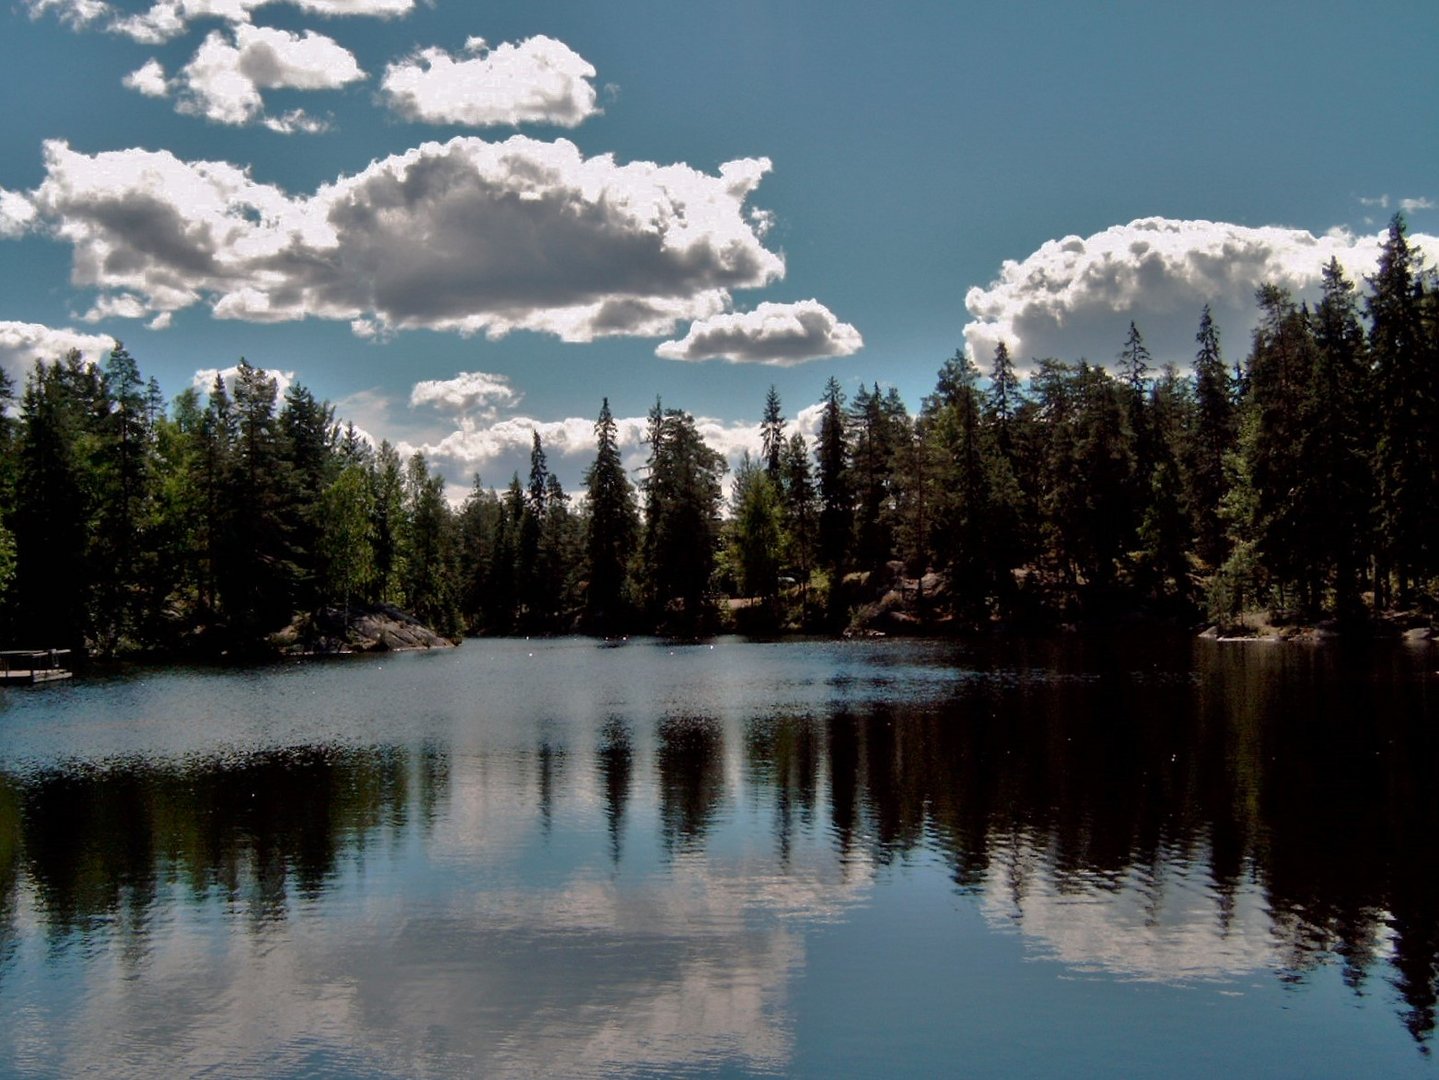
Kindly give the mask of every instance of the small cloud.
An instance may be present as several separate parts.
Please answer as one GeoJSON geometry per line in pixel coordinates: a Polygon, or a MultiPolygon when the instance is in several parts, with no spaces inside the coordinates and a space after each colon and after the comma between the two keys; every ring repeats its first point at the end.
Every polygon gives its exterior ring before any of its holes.
{"type": "Polygon", "coordinates": [[[0,189],[0,237],[16,237],[27,231],[36,220],[36,208],[29,198],[21,194],[0,189]]]}
{"type": "Polygon", "coordinates": [[[573,128],[597,113],[593,66],[560,41],[541,35],[516,43],[503,43],[491,50],[482,38],[471,37],[465,44],[466,59],[456,59],[439,48],[426,49],[387,68],[381,88],[392,109],[408,119],[437,124],[461,124],[473,127],[540,123],[573,128]]]}
{"type": "Polygon", "coordinates": [[[518,403],[522,395],[513,388],[505,376],[481,372],[461,372],[451,379],[418,382],[413,387],[410,398],[411,407],[426,405],[444,409],[454,414],[467,414],[481,409],[493,415],[495,406],[510,406],[518,403]]]}
{"type": "Polygon", "coordinates": [[[788,304],[763,302],[750,312],[720,314],[694,322],[684,339],[665,342],[656,348],[656,354],[667,359],[692,361],[724,359],[737,363],[758,363],[777,366],[789,366],[820,358],[851,355],[863,346],[862,337],[852,325],[841,322],[820,302],[812,299],[788,304]]]}
{"type": "Polygon", "coordinates": [[[266,117],[263,122],[265,127],[280,134],[302,133],[307,134],[318,134],[330,130],[330,121],[308,115],[303,109],[294,109],[278,117],[266,117]]]}
{"type": "Polygon", "coordinates": [[[79,317],[83,322],[94,323],[112,318],[139,319],[148,314],[148,310],[142,300],[132,294],[123,293],[115,295],[101,295],[89,310],[79,317]]]}
{"type": "MultiPolygon", "coordinates": [[[[159,86],[177,95],[176,111],[230,126],[260,122],[280,133],[324,131],[325,125],[296,110],[278,118],[266,118],[261,91],[280,88],[304,90],[336,89],[365,77],[353,54],[326,36],[309,31],[298,34],[276,29],[242,24],[234,27],[233,40],[220,30],[212,32],[172,83],[159,82],[159,86]]],[[[155,73],[148,64],[127,78],[127,85],[156,89],[155,73]]]]}
{"type": "Polygon", "coordinates": [[[158,60],[152,58],[138,69],[124,77],[123,85],[146,96],[162,98],[168,96],[170,90],[163,66],[158,60]]]}
{"type": "Polygon", "coordinates": [[[1375,197],[1359,197],[1358,201],[1364,206],[1382,209],[1387,209],[1390,205],[1390,198],[1388,194],[1375,197]]]}
{"type": "MultiPolygon", "coordinates": [[[[235,24],[250,23],[252,11],[279,0],[158,0],[145,10],[126,14],[104,0],[21,0],[33,19],[52,11],[63,24],[78,30],[96,26],[145,44],[160,45],[181,35],[195,19],[220,18],[235,24]]],[[[404,15],[413,9],[416,0],[288,0],[292,5],[307,13],[325,16],[369,16],[388,17],[404,15]]]]}
{"type": "Polygon", "coordinates": [[[1399,202],[1399,209],[1407,214],[1411,213],[1417,210],[1425,210],[1434,209],[1436,204],[1433,200],[1427,197],[1402,198],[1399,202]]]}

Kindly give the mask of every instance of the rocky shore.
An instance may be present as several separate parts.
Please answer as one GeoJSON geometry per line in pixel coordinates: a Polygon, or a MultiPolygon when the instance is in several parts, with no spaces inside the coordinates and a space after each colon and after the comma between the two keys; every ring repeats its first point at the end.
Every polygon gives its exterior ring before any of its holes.
{"type": "Polygon", "coordinates": [[[392,605],[353,605],[348,608],[325,608],[313,613],[297,615],[286,628],[270,636],[269,643],[279,654],[291,656],[329,655],[442,648],[452,648],[457,643],[442,636],[420,622],[413,616],[392,605]]]}

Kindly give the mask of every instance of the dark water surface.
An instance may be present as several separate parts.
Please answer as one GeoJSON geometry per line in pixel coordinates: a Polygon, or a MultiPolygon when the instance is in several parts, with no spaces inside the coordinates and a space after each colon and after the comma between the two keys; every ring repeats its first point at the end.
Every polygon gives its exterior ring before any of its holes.
{"type": "Polygon", "coordinates": [[[1439,651],[1390,648],[1357,651],[1183,641],[950,644],[899,642],[672,645],[473,640],[457,651],[240,670],[161,669],[0,694],[0,1074],[50,1076],[803,1075],[1439,1076],[1433,1057],[1439,935],[1439,651]]]}

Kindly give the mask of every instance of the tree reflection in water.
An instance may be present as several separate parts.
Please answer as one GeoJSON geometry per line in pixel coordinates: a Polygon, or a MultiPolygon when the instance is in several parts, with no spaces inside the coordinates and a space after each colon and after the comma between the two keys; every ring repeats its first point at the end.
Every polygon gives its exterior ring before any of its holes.
{"type": "Polygon", "coordinates": [[[514,755],[479,759],[436,741],[417,746],[321,747],[155,764],[129,762],[0,773],[0,988],[15,956],[21,908],[34,909],[53,951],[71,950],[97,936],[118,942],[129,967],[143,965],[152,924],[178,888],[192,903],[221,904],[260,933],[306,904],[322,904],[344,867],[430,837],[454,816],[454,784],[490,784],[498,763],[538,780],[538,817],[545,834],[572,809],[570,791],[592,788],[604,860],[617,871],[632,854],[635,827],[652,820],[665,858],[702,854],[729,808],[767,820],[775,874],[785,874],[801,839],[826,836],[841,876],[878,874],[921,853],[944,858],[957,892],[1040,940],[1061,960],[1162,979],[1217,971],[1185,953],[1180,931],[1202,923],[1203,942],[1301,984],[1321,965],[1336,964],[1356,995],[1387,982],[1399,996],[1402,1023],[1423,1048],[1434,1036],[1439,955],[1435,709],[1405,660],[1325,651],[1199,648],[1193,672],[1147,671],[1125,663],[995,661],[953,692],[919,701],[832,701],[821,710],[784,709],[733,720],[687,713],[661,716],[652,726],[624,716],[605,716],[573,745],[594,747],[584,756],[545,736],[514,755]],[[1082,910],[1094,911],[1106,926],[1075,922],[1082,910]],[[1252,939],[1259,918],[1269,941],[1252,939]]]}

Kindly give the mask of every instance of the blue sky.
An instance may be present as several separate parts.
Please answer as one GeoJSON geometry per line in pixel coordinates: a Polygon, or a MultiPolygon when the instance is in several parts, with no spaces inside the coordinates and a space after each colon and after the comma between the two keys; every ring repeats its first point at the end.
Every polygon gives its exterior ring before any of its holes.
{"type": "Polygon", "coordinates": [[[1132,317],[1159,359],[1188,360],[1201,304],[1213,303],[1231,359],[1244,353],[1254,285],[1269,278],[1305,292],[1333,253],[1357,276],[1371,267],[1377,233],[1402,205],[1418,243],[1439,255],[1438,7],[1412,3],[1160,4],[550,3],[476,5],[447,0],[9,0],[0,41],[0,361],[14,374],[71,342],[96,352],[114,335],[174,395],[201,371],[250,362],[293,375],[374,436],[422,450],[458,486],[476,472],[498,485],[526,461],[530,428],[540,429],[560,477],[573,488],[593,452],[589,426],[605,394],[619,418],[640,418],[657,395],[710,421],[703,430],[730,456],[758,440],[754,426],[771,382],[793,418],[815,402],[828,376],[895,386],[915,408],[954,349],[968,347],[983,368],[1000,339],[1017,355],[1112,360],[1132,317]]]}

